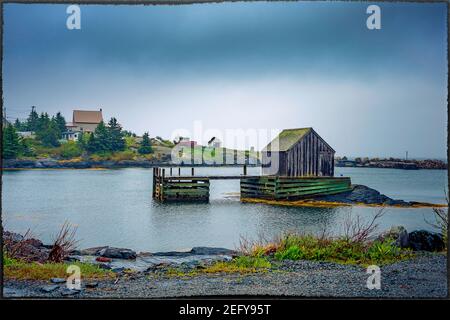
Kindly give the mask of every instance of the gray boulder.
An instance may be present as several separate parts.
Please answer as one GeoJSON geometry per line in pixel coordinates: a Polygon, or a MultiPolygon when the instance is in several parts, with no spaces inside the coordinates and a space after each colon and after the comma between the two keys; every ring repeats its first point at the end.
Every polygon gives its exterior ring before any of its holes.
{"type": "Polygon", "coordinates": [[[99,255],[99,252],[104,249],[109,248],[106,246],[102,246],[104,247],[96,247],[84,249],[76,252],[74,252],[71,254],[78,255],[88,255],[92,256],[99,255]]]}
{"type": "Polygon", "coordinates": [[[399,247],[402,248],[408,248],[409,246],[409,235],[406,229],[402,226],[394,226],[389,230],[384,232],[377,237],[377,240],[382,241],[383,241],[389,238],[394,240],[394,244],[399,247]]]}
{"type": "Polygon", "coordinates": [[[409,233],[409,247],[416,251],[441,251],[445,248],[445,244],[442,235],[424,230],[413,231],[413,232],[409,233]]]}
{"type": "Polygon", "coordinates": [[[111,247],[107,247],[101,250],[100,250],[98,254],[103,257],[119,259],[136,259],[136,252],[130,249],[120,248],[111,247]]]}
{"type": "Polygon", "coordinates": [[[200,255],[235,255],[236,251],[224,248],[206,247],[193,247],[190,252],[191,254],[200,255]]]}

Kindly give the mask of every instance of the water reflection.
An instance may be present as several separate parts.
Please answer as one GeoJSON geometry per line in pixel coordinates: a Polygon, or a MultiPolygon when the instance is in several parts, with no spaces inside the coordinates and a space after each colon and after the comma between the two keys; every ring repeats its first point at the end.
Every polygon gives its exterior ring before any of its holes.
{"type": "MultiPolygon", "coordinates": [[[[30,228],[47,243],[66,220],[78,226],[77,236],[81,240],[80,247],[106,245],[126,247],[144,251],[158,251],[183,249],[195,246],[216,246],[232,248],[239,244],[240,236],[255,239],[262,233],[268,239],[285,231],[308,232],[320,232],[325,225],[334,233],[338,233],[345,218],[350,214],[358,214],[367,219],[371,219],[378,209],[362,207],[318,208],[300,208],[248,203],[241,203],[236,195],[239,191],[239,181],[227,180],[213,181],[211,185],[211,199],[209,203],[197,204],[159,204],[151,199],[152,186],[151,169],[95,170],[40,170],[5,172],[3,177],[2,212],[5,229],[23,232],[30,228]]],[[[388,210],[380,221],[380,228],[384,229],[394,225],[403,225],[409,230],[420,228],[430,229],[423,219],[431,220],[432,209],[392,209],[388,210]]],[[[380,171],[376,169],[365,171],[365,179],[360,168],[347,168],[346,175],[355,174],[358,183],[364,178],[369,184],[373,183],[391,192],[398,188],[402,194],[418,194],[417,183],[407,179],[403,170],[391,170],[390,175],[400,175],[398,186],[382,187],[382,181],[375,175],[380,171]]],[[[415,178],[427,180],[427,191],[422,193],[422,200],[441,198],[441,182],[447,172],[427,170],[415,178]]],[[[214,168],[214,174],[240,174],[239,168],[214,168]]],[[[388,182],[395,183],[395,177],[388,182]]]]}

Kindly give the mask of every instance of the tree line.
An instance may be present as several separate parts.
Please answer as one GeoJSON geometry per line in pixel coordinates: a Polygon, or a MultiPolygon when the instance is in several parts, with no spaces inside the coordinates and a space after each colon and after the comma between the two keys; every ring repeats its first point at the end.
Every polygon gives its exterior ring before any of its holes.
{"type": "MultiPolygon", "coordinates": [[[[35,139],[45,147],[58,147],[61,145],[63,134],[66,130],[66,121],[60,112],[51,117],[46,112],[39,115],[33,107],[26,121],[22,122],[18,119],[13,124],[8,124],[3,127],[3,148],[2,155],[4,159],[15,158],[20,155],[28,156],[32,154],[29,139],[24,139],[19,136],[17,131],[31,131],[35,133],[35,139]]],[[[93,133],[83,132],[79,134],[75,147],[90,154],[95,153],[118,152],[126,150],[125,136],[137,137],[134,133],[122,129],[116,118],[112,117],[107,125],[102,121],[98,125],[93,133]]],[[[137,150],[139,154],[149,154],[153,152],[150,139],[148,132],[145,132],[137,150]]]]}

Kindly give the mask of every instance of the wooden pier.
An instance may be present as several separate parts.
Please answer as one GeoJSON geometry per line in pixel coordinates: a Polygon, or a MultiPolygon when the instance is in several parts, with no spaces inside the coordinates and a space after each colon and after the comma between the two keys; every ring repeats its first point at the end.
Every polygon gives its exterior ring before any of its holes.
{"type": "Polygon", "coordinates": [[[153,168],[153,198],[161,202],[191,201],[198,202],[208,202],[209,199],[210,177],[181,176],[166,176],[165,169],[157,168],[153,168]]]}
{"type": "Polygon", "coordinates": [[[241,198],[258,198],[276,200],[276,199],[291,200],[323,195],[335,194],[351,190],[351,182],[349,177],[295,177],[273,176],[250,176],[246,175],[246,168],[244,165],[244,174],[240,175],[226,176],[195,176],[193,167],[191,170],[191,176],[181,176],[179,167],[178,170],[178,175],[173,175],[173,168],[168,169],[158,168],[153,168],[153,198],[160,202],[209,202],[210,180],[240,180],[240,192],[241,198]]]}

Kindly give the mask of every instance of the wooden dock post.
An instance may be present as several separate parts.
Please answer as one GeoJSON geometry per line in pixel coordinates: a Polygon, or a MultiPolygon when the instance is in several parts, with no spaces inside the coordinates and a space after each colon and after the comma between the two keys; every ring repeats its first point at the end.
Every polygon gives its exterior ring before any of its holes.
{"type": "Polygon", "coordinates": [[[194,176],[194,167],[192,167],[191,170],[191,175],[194,176]]]}
{"type": "Polygon", "coordinates": [[[165,180],[164,182],[165,174],[165,169],[162,169],[161,184],[160,196],[160,200],[163,201],[164,199],[164,192],[165,180]]]}
{"type": "Polygon", "coordinates": [[[181,176],[181,167],[178,167],[178,176],[181,176]]]}
{"type": "Polygon", "coordinates": [[[172,176],[172,167],[170,167],[170,176],[172,176]]]}
{"type": "Polygon", "coordinates": [[[155,173],[155,167],[153,167],[152,170],[152,197],[154,197],[155,193],[155,178],[156,180],[155,173]]]}
{"type": "Polygon", "coordinates": [[[243,175],[246,176],[247,174],[247,166],[248,165],[244,164],[243,169],[243,175]]]}

